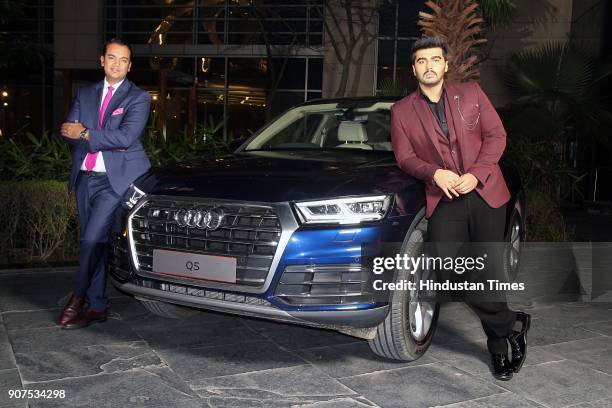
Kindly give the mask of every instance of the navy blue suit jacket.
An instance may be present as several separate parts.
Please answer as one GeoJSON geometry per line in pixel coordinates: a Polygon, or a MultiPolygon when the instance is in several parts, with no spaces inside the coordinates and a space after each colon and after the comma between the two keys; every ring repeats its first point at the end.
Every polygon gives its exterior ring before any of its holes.
{"type": "Polygon", "coordinates": [[[70,122],[78,121],[89,130],[89,141],[64,138],[72,147],[72,170],[68,185],[69,192],[73,189],[80,169],[87,152],[101,151],[109,181],[114,191],[121,196],[125,193],[131,183],[150,168],[150,162],[143,148],[142,139],[149,115],[150,99],[148,92],[144,91],[126,79],[115,92],[105,112],[101,129],[98,129],[99,115],[104,81],[80,88],[77,94],[66,120],[70,122]]]}

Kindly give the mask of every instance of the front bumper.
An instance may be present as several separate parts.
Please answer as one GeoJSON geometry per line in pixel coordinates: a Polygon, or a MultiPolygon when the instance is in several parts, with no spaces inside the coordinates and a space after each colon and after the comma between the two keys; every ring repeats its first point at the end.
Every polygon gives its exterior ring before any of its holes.
{"type": "Polygon", "coordinates": [[[170,278],[136,268],[130,254],[134,253],[127,236],[118,236],[111,249],[109,272],[114,284],[121,290],[138,297],[192,307],[334,329],[339,330],[343,327],[354,328],[369,328],[377,326],[387,314],[386,296],[374,296],[370,280],[373,276],[367,267],[362,267],[362,245],[390,241],[401,241],[412,217],[396,217],[384,221],[356,227],[337,227],[298,228],[287,203],[276,206],[276,211],[283,226],[279,244],[267,274],[261,279],[262,286],[251,287],[202,280],[198,281],[170,278]]]}
{"type": "MultiPolygon", "coordinates": [[[[184,306],[300,324],[337,330],[355,335],[347,329],[376,327],[386,316],[389,309],[386,304],[367,299],[363,296],[345,296],[355,292],[344,292],[345,288],[357,285],[347,282],[346,277],[354,278],[354,273],[340,267],[350,261],[357,262],[356,253],[360,248],[352,239],[360,233],[356,231],[350,234],[340,234],[334,231],[315,231],[295,232],[276,269],[270,271],[270,284],[266,292],[237,290],[228,286],[222,288],[202,282],[197,286],[147,275],[141,276],[134,269],[129,260],[129,253],[125,239],[119,238],[112,244],[109,265],[109,275],[117,288],[138,298],[172,303],[184,306]],[[312,296],[292,297],[288,292],[296,289],[312,293],[312,296]],[[300,301],[309,300],[307,304],[297,304],[290,302],[291,298],[300,301]],[[295,279],[289,281],[288,277],[299,278],[301,284],[295,284],[295,279]],[[363,300],[359,302],[354,302],[355,297],[363,300]],[[331,240],[326,243],[325,236],[331,240]],[[324,277],[316,276],[320,272],[324,277]]],[[[379,232],[375,229],[365,233],[370,239],[379,232]]],[[[365,281],[360,286],[367,287],[365,281]]]]}
{"type": "Polygon", "coordinates": [[[285,311],[268,302],[258,304],[248,303],[248,296],[244,295],[244,299],[239,295],[234,295],[231,301],[222,296],[218,299],[192,295],[184,293],[177,293],[155,288],[144,287],[130,282],[122,283],[112,277],[112,283],[119,289],[140,298],[165,302],[191,307],[246,316],[264,318],[278,321],[294,323],[310,326],[335,329],[350,328],[367,328],[376,326],[384,319],[388,311],[388,305],[366,309],[351,309],[316,311],[307,311],[301,310],[285,311]]]}

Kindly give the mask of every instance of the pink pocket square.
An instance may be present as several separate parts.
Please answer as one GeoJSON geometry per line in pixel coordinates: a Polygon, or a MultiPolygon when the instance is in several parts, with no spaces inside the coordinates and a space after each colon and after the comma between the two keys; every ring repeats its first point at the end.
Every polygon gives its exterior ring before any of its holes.
{"type": "Polygon", "coordinates": [[[118,108],[112,112],[111,116],[113,116],[123,114],[124,111],[123,108],[118,108]]]}

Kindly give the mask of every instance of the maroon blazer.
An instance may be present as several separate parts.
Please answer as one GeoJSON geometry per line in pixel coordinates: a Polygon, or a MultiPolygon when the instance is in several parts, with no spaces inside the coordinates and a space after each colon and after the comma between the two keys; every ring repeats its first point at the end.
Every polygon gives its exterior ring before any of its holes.
{"type": "MultiPolygon", "coordinates": [[[[506,146],[506,133],[499,117],[492,104],[476,82],[454,83],[445,81],[445,111],[449,126],[449,132],[455,133],[459,146],[464,169],[475,176],[478,180],[476,191],[492,208],[497,208],[509,201],[510,194],[498,163],[506,146]]],[[[442,132],[426,102],[417,90],[394,104],[391,108],[391,136],[393,148],[399,167],[408,174],[426,182],[426,218],[430,217],[444,193],[433,181],[433,175],[437,169],[444,168],[437,132],[442,132]]]]}

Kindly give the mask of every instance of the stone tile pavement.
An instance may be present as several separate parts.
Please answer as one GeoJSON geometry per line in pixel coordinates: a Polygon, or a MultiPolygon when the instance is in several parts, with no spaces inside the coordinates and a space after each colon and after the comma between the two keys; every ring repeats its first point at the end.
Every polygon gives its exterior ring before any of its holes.
{"type": "Polygon", "coordinates": [[[320,408],[369,407],[556,407],[591,408],[612,406],[612,303],[594,303],[529,301],[515,307],[531,312],[534,317],[527,360],[521,372],[508,382],[498,382],[490,375],[484,335],[476,316],[460,302],[443,306],[434,343],[423,358],[411,363],[402,363],[381,359],[371,353],[366,342],[334,332],[208,312],[183,320],[168,320],[150,314],[135,300],[111,288],[111,316],[107,322],[76,331],[61,330],[55,323],[73,279],[72,268],[0,272],[0,407],[297,407],[320,408]],[[67,398],[18,400],[8,398],[8,389],[65,390],[67,398]]]}

